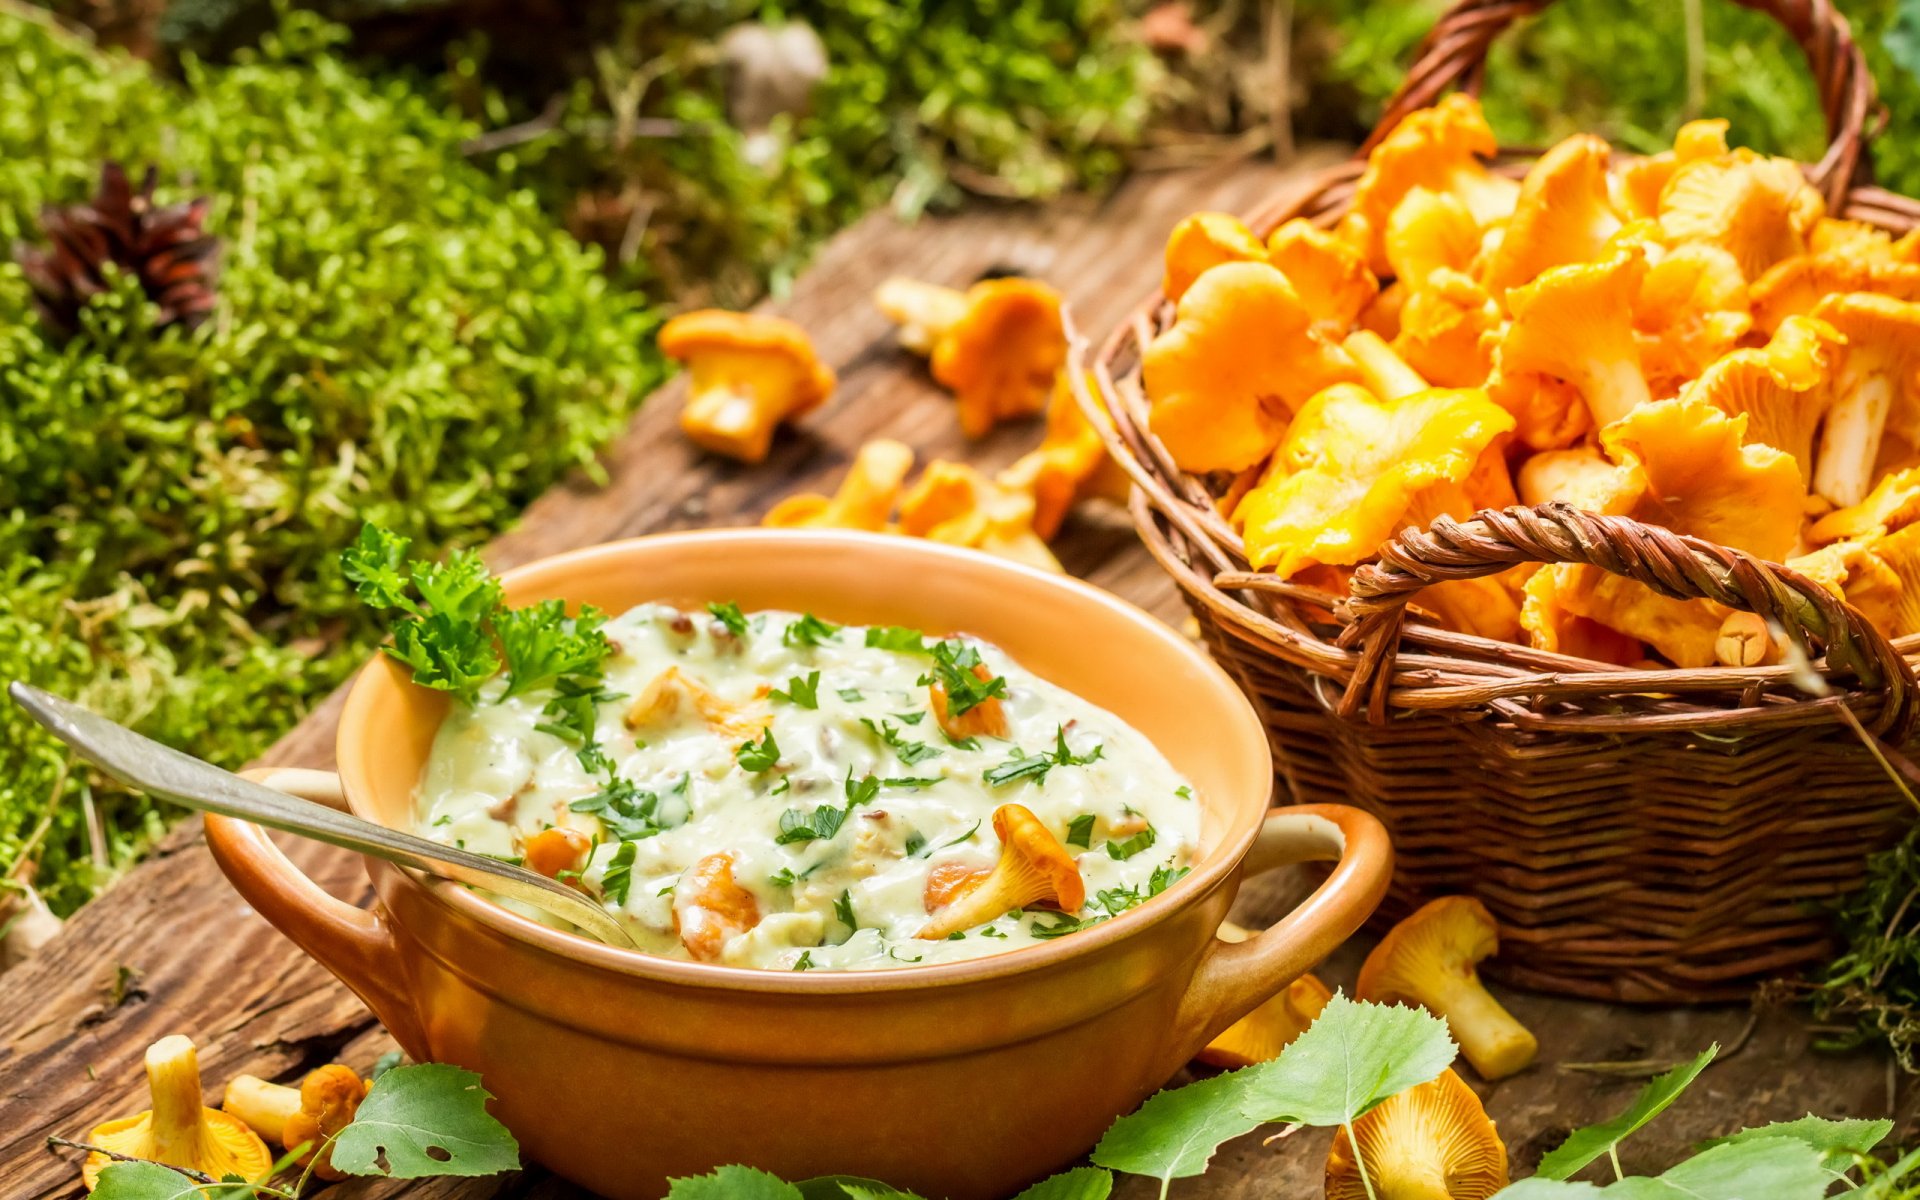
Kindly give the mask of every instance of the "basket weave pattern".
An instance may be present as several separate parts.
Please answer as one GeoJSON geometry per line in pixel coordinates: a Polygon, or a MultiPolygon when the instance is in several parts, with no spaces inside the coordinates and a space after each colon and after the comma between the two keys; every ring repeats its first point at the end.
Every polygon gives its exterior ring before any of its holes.
{"type": "MultiPolygon", "coordinates": [[[[1896,840],[1912,812],[1864,738],[1895,748],[1910,746],[1920,705],[1908,644],[1896,645],[1824,589],[1780,565],[1623,518],[1594,516],[1559,505],[1491,511],[1403,533],[1356,573],[1349,596],[1334,596],[1249,570],[1239,536],[1217,510],[1218,483],[1182,473],[1150,431],[1138,374],[1139,350],[1172,320],[1171,307],[1156,293],[1087,360],[1077,340],[1069,375],[1090,415],[1102,400],[1113,421],[1095,421],[1136,484],[1131,510],[1146,545],[1179,585],[1214,656],[1238,678],[1268,724],[1281,780],[1296,802],[1354,802],[1381,817],[1393,835],[1400,866],[1381,920],[1395,920],[1439,894],[1478,895],[1504,927],[1497,972],[1526,987],[1611,1000],[1658,1002],[1738,999],[1758,980],[1817,964],[1832,952],[1822,908],[1860,881],[1864,857],[1896,840]],[[1583,562],[1636,579],[1671,597],[1703,597],[1761,614],[1788,632],[1810,660],[1798,667],[1633,670],[1447,631],[1408,611],[1423,586],[1529,563],[1583,562]]],[[[1776,17],[1805,49],[1828,120],[1831,149],[1805,171],[1832,213],[1903,233],[1920,223],[1920,203],[1865,185],[1867,124],[1876,112],[1873,84],[1845,23],[1826,0],[1741,0],[1776,17]]],[[[1360,157],[1324,172],[1306,195],[1271,205],[1249,221],[1262,234],[1294,216],[1330,225],[1345,211],[1369,149],[1405,115],[1479,79],[1491,39],[1547,0],[1464,0],[1439,21],[1360,157]]]]}

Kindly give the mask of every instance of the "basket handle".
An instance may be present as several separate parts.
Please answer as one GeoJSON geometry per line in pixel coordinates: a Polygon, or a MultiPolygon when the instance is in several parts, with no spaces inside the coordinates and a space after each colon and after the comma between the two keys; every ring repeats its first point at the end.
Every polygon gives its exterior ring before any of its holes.
{"type": "Polygon", "coordinates": [[[1383,721],[1406,606],[1415,594],[1434,583],[1488,576],[1522,563],[1584,563],[1642,583],[1661,595],[1681,599],[1703,598],[1760,615],[1804,648],[1810,640],[1823,646],[1829,666],[1852,674],[1864,688],[1885,690],[1873,731],[1897,743],[1913,727],[1917,683],[1912,668],[1878,629],[1857,610],[1798,572],[1742,552],[1619,516],[1601,516],[1558,503],[1482,510],[1463,523],[1442,516],[1428,530],[1408,529],[1379,549],[1378,560],[1362,566],[1352,578],[1340,646],[1362,650],[1337,711],[1350,718],[1365,704],[1372,720],[1383,721]]]}
{"type": "MultiPolygon", "coordinates": [[[[1808,170],[1809,179],[1824,195],[1832,211],[1842,212],[1849,189],[1871,173],[1865,145],[1868,120],[1879,109],[1872,75],[1845,19],[1829,0],[1735,0],[1743,6],[1773,16],[1802,47],[1814,77],[1827,124],[1829,148],[1822,160],[1808,170]]],[[[1542,11],[1552,0],[1457,0],[1422,41],[1406,77],[1358,153],[1364,158],[1406,115],[1436,103],[1451,88],[1479,91],[1491,42],[1515,21],[1542,11]]]]}

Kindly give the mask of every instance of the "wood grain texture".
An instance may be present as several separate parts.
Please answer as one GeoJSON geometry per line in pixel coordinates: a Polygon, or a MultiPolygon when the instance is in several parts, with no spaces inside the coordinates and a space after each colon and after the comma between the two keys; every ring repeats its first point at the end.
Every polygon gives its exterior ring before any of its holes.
{"type": "MultiPolygon", "coordinates": [[[[678,385],[657,395],[605,459],[612,483],[603,489],[579,479],[546,495],[487,554],[501,568],[564,549],[663,529],[750,523],[788,491],[828,487],[864,439],[895,436],[923,452],[1000,465],[1038,438],[1034,426],[1005,429],[971,446],[959,437],[949,402],[915,360],[893,349],[890,327],[866,299],[875,283],[895,272],[962,286],[992,267],[1010,267],[1058,281],[1085,329],[1100,331],[1154,280],[1163,231],[1192,208],[1249,209],[1326,161],[1324,154],[1289,174],[1266,164],[1242,164],[1135,180],[1106,201],[1066,203],[1043,212],[991,206],[909,227],[877,214],[835,239],[788,297],[768,307],[803,322],[842,377],[840,395],[797,434],[781,437],[768,464],[749,469],[696,454],[674,431],[678,385]]],[[[74,1162],[44,1149],[46,1135],[82,1136],[97,1121],[140,1109],[140,1051],[161,1035],[183,1031],[199,1042],[210,1101],[236,1072],[287,1078],[336,1057],[363,1069],[391,1044],[355,999],[250,911],[217,875],[193,819],[171,833],[160,852],[82,913],[40,957],[0,978],[0,1197],[74,1197],[80,1191],[74,1162]]],[[[1630,1010],[1519,995],[1511,1006],[1542,1035],[1544,1064],[1483,1091],[1521,1165],[1529,1165],[1566,1129],[1622,1107],[1635,1084],[1557,1070],[1557,1063],[1631,1058],[1678,1059],[1738,1036],[1749,1018],[1740,1010],[1630,1010]]],[[[1702,1136],[1811,1110],[1834,1116],[1894,1112],[1888,1067],[1877,1055],[1817,1056],[1793,1013],[1764,1016],[1746,1045],[1625,1153],[1628,1166],[1664,1164],[1702,1136]]],[[[1120,513],[1076,515],[1056,548],[1069,569],[1175,622],[1185,615],[1172,586],[1138,546],[1120,513]]],[[[1226,1148],[1209,1176],[1177,1185],[1185,1198],[1317,1198],[1327,1139],[1304,1134],[1267,1146],[1254,1136],[1226,1148]]],[[[557,1197],[577,1194],[541,1170],[502,1179],[412,1185],[353,1181],[330,1190],[334,1197],[557,1197]]],[[[292,858],[335,895],[366,900],[370,889],[354,856],[306,843],[288,845],[292,858]]],[[[269,763],[329,766],[338,696],[277,744],[269,763]]],[[[1242,899],[1248,920],[1278,912],[1289,895],[1285,880],[1242,899]]],[[[1361,951],[1349,946],[1325,971],[1330,982],[1351,982],[1361,951]]],[[[1155,1190],[1127,1180],[1118,1194],[1143,1200],[1155,1190]]],[[[639,1097],[608,1097],[608,1104],[646,1103],[639,1097]]]]}

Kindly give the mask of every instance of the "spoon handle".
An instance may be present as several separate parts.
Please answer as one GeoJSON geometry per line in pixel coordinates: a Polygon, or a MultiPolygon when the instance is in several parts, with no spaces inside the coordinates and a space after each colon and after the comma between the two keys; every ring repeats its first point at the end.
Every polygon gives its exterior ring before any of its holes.
{"type": "Polygon", "coordinates": [[[606,944],[631,949],[637,946],[623,926],[589,898],[562,884],[527,869],[371,822],[353,815],[292,797],[248,780],[148,738],[72,702],[16,680],[9,693],[43,727],[116,780],[191,808],[241,819],[376,857],[399,865],[518,900],[569,923],[606,944]]]}

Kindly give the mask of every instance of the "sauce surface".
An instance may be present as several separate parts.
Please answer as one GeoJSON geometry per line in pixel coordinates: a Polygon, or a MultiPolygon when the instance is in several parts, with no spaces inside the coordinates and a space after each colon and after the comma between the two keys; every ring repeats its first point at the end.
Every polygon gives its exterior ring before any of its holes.
{"type": "Polygon", "coordinates": [[[740,611],[728,604],[695,614],[657,603],[635,608],[604,626],[615,649],[596,695],[506,694],[496,680],[473,706],[456,705],[439,730],[416,794],[416,829],[427,838],[527,864],[596,895],[649,953],[770,969],[876,969],[981,957],[1076,932],[1155,896],[1185,873],[1197,850],[1199,807],[1190,788],[1149,742],[1114,715],[1024,670],[993,645],[968,638],[925,639],[915,630],[832,626],[797,613],[740,611]],[[1065,912],[1058,891],[973,923],[968,916],[990,897],[1021,894],[1042,861],[1079,878],[1085,901],[1065,912]]]}

